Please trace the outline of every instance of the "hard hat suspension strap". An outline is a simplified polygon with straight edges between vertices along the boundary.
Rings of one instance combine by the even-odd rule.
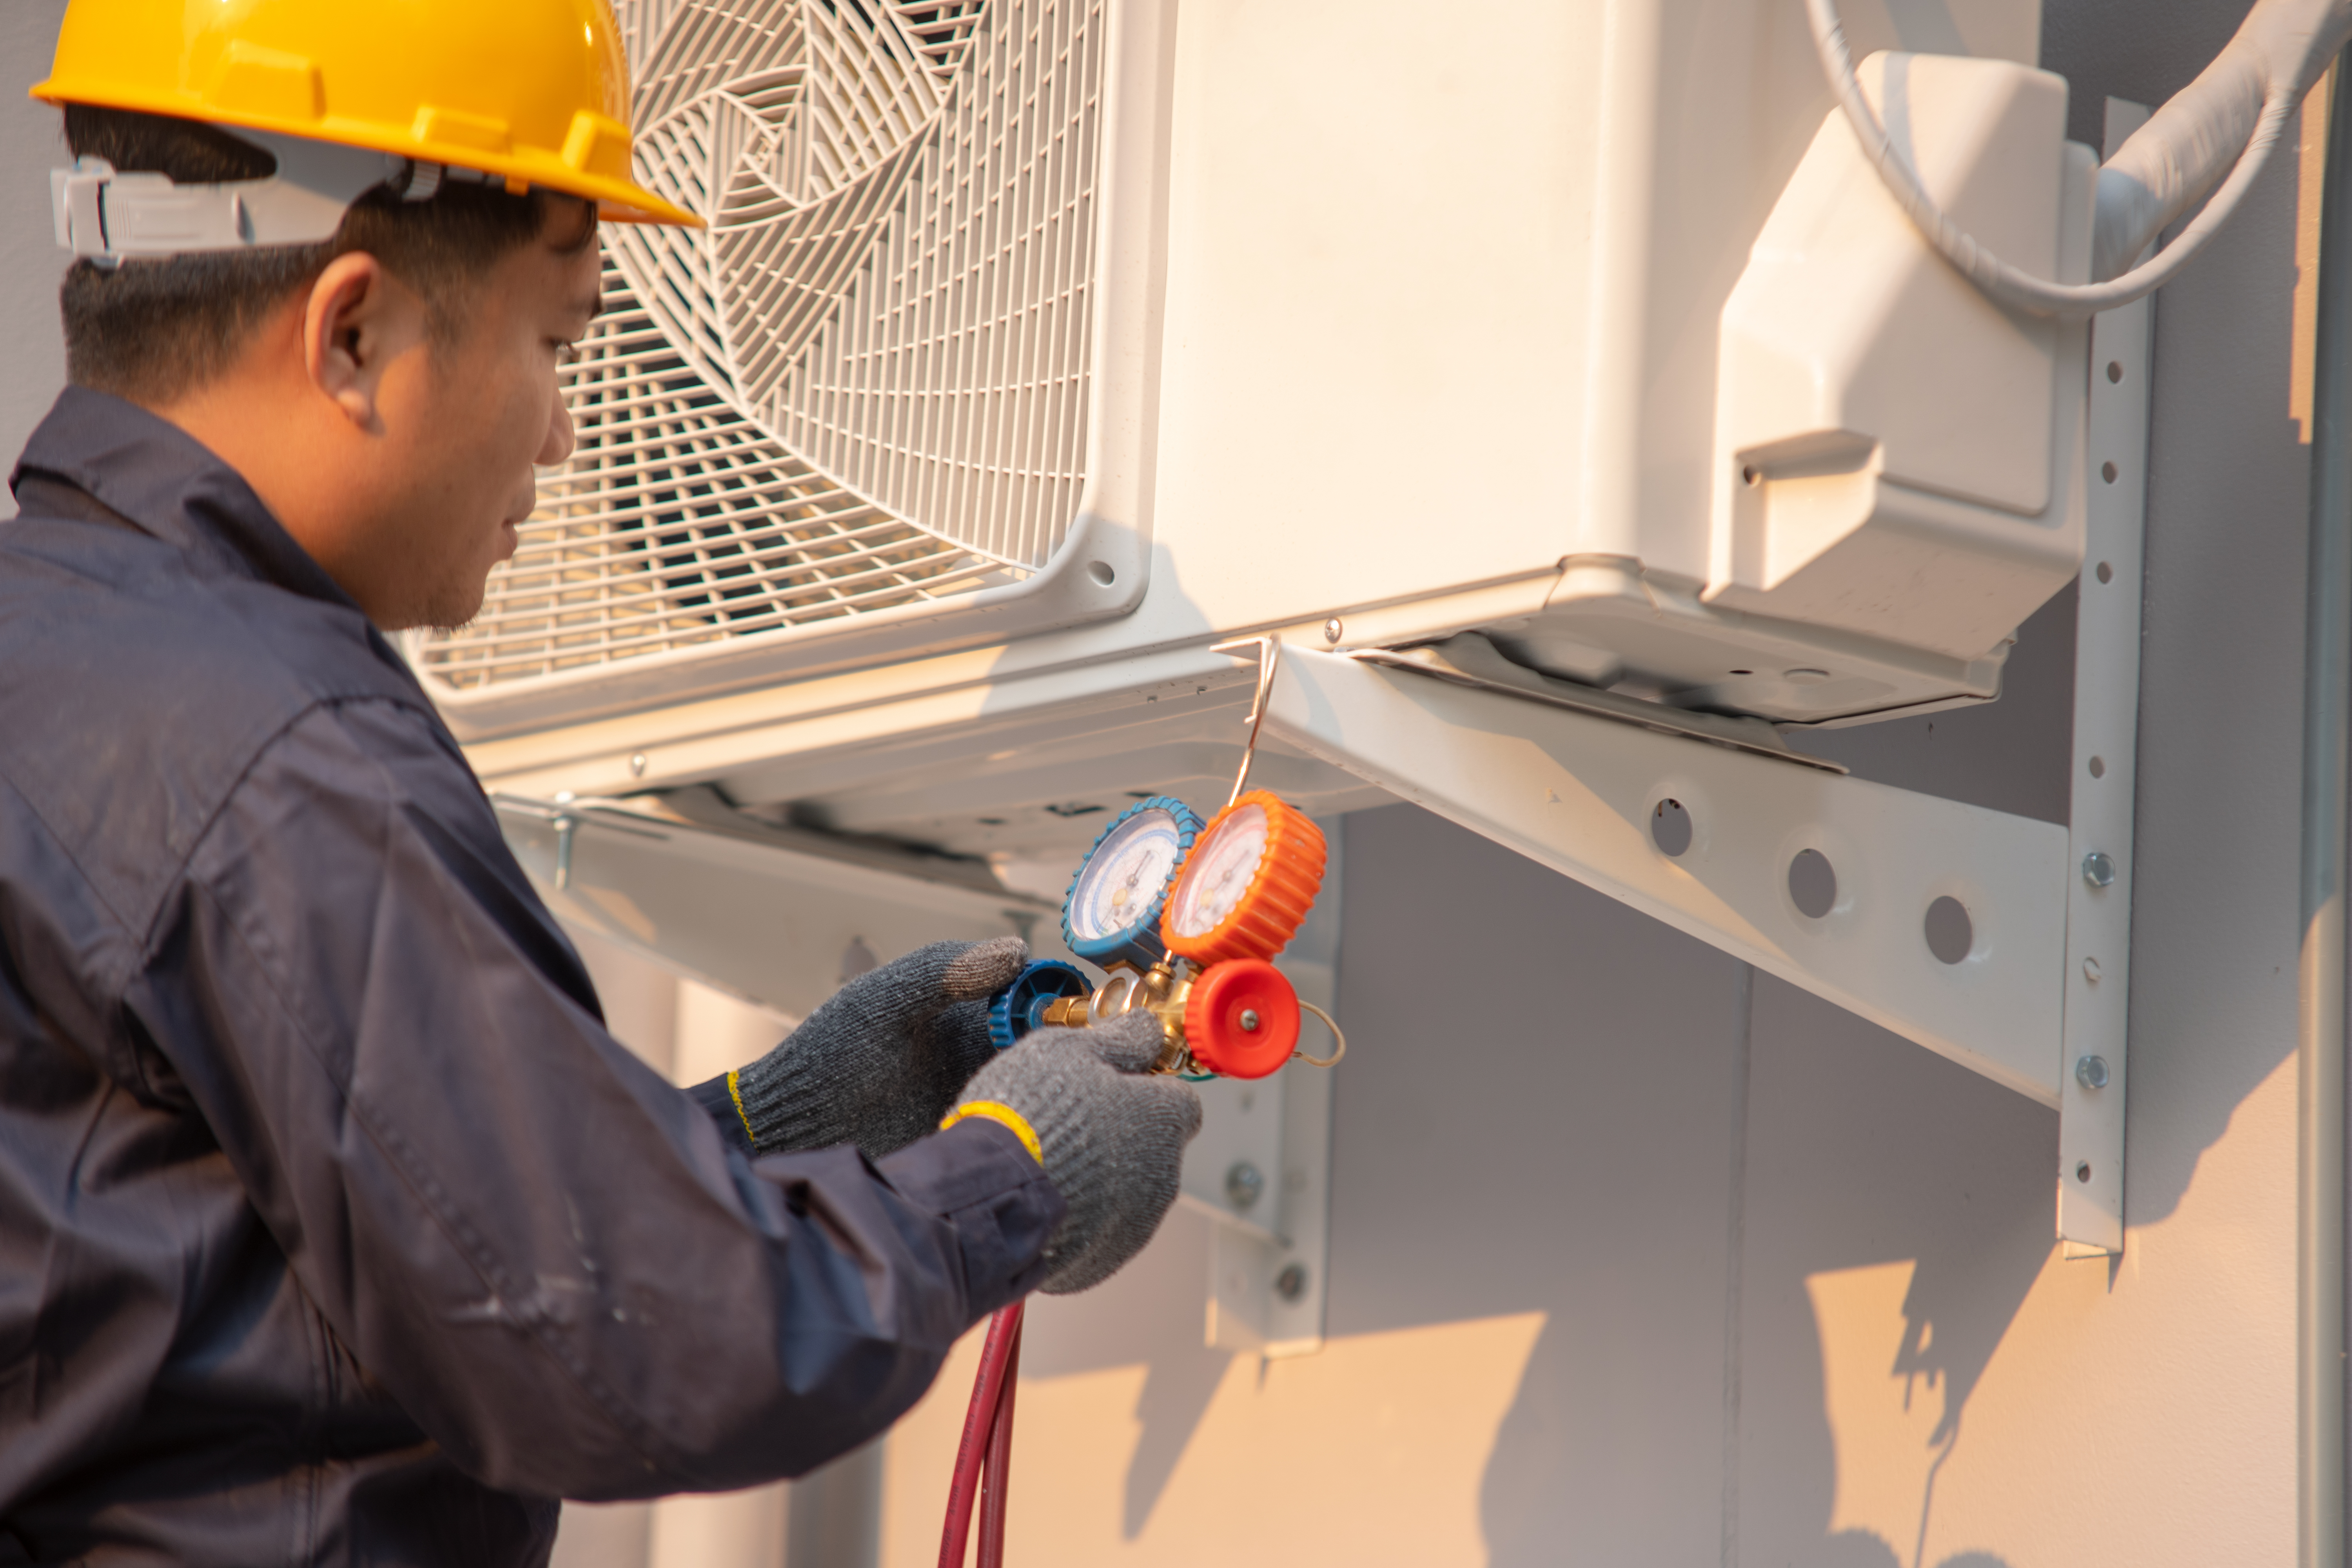
[[[274,154],[278,172],[265,180],[182,185],[159,174],[120,172],[104,160],[89,158],[52,173],[53,212],[59,247],[110,268],[127,258],[319,244],[333,237],[352,203],[375,187],[389,185],[407,200],[427,200],[439,190],[444,172],[439,165],[417,163],[395,154],[241,128],[221,127]]]

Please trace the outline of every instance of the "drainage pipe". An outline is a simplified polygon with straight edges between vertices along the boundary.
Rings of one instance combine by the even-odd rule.
[[[2352,106],[2347,103],[2348,50],[2332,70],[2322,210],[2313,409],[2305,688],[2298,1044],[2298,1559],[2305,1568],[2341,1568],[2345,1562],[2346,1049],[2347,732],[2352,732]]]

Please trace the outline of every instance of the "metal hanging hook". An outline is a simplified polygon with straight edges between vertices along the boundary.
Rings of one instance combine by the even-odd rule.
[[[1233,654],[1254,646],[1258,649],[1259,670],[1252,709],[1247,720],[1249,733],[1236,778],[1227,803],[1228,808],[1237,802],[1246,788],[1255,756],[1255,751],[1283,647],[1278,637],[1268,634],[1252,637],[1235,639],[1213,646],[1212,652]]]

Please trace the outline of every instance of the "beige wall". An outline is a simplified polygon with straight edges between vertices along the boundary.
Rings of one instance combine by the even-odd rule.
[[[55,289],[65,260],[56,247],[49,214],[49,171],[65,159],[58,113],[25,97],[25,89],[46,75],[66,0],[0,0],[0,62],[5,62],[5,81],[0,86],[0,477],[4,475],[64,381],[64,356]],[[0,515],[14,515],[14,502],[0,491]]]

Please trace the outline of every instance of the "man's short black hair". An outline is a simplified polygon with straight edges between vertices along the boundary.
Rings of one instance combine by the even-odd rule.
[[[595,237],[594,205],[536,190],[517,197],[500,184],[446,180],[432,199],[410,204],[382,189],[354,203],[335,237],[323,244],[128,260],[110,270],[86,258],[68,268],[61,291],[69,378],[74,384],[151,404],[169,402],[224,373],[258,321],[289,295],[308,287],[334,258],[357,250],[373,256],[430,302],[436,335],[452,336],[462,320],[467,286],[503,258],[539,238],[551,219],[584,208],[578,237],[561,247],[568,252],[584,248]],[[157,172],[182,184],[265,179],[277,170],[270,153],[220,129],[195,121],[76,103],[65,109],[67,140],[75,155],[102,158],[121,172]]]

